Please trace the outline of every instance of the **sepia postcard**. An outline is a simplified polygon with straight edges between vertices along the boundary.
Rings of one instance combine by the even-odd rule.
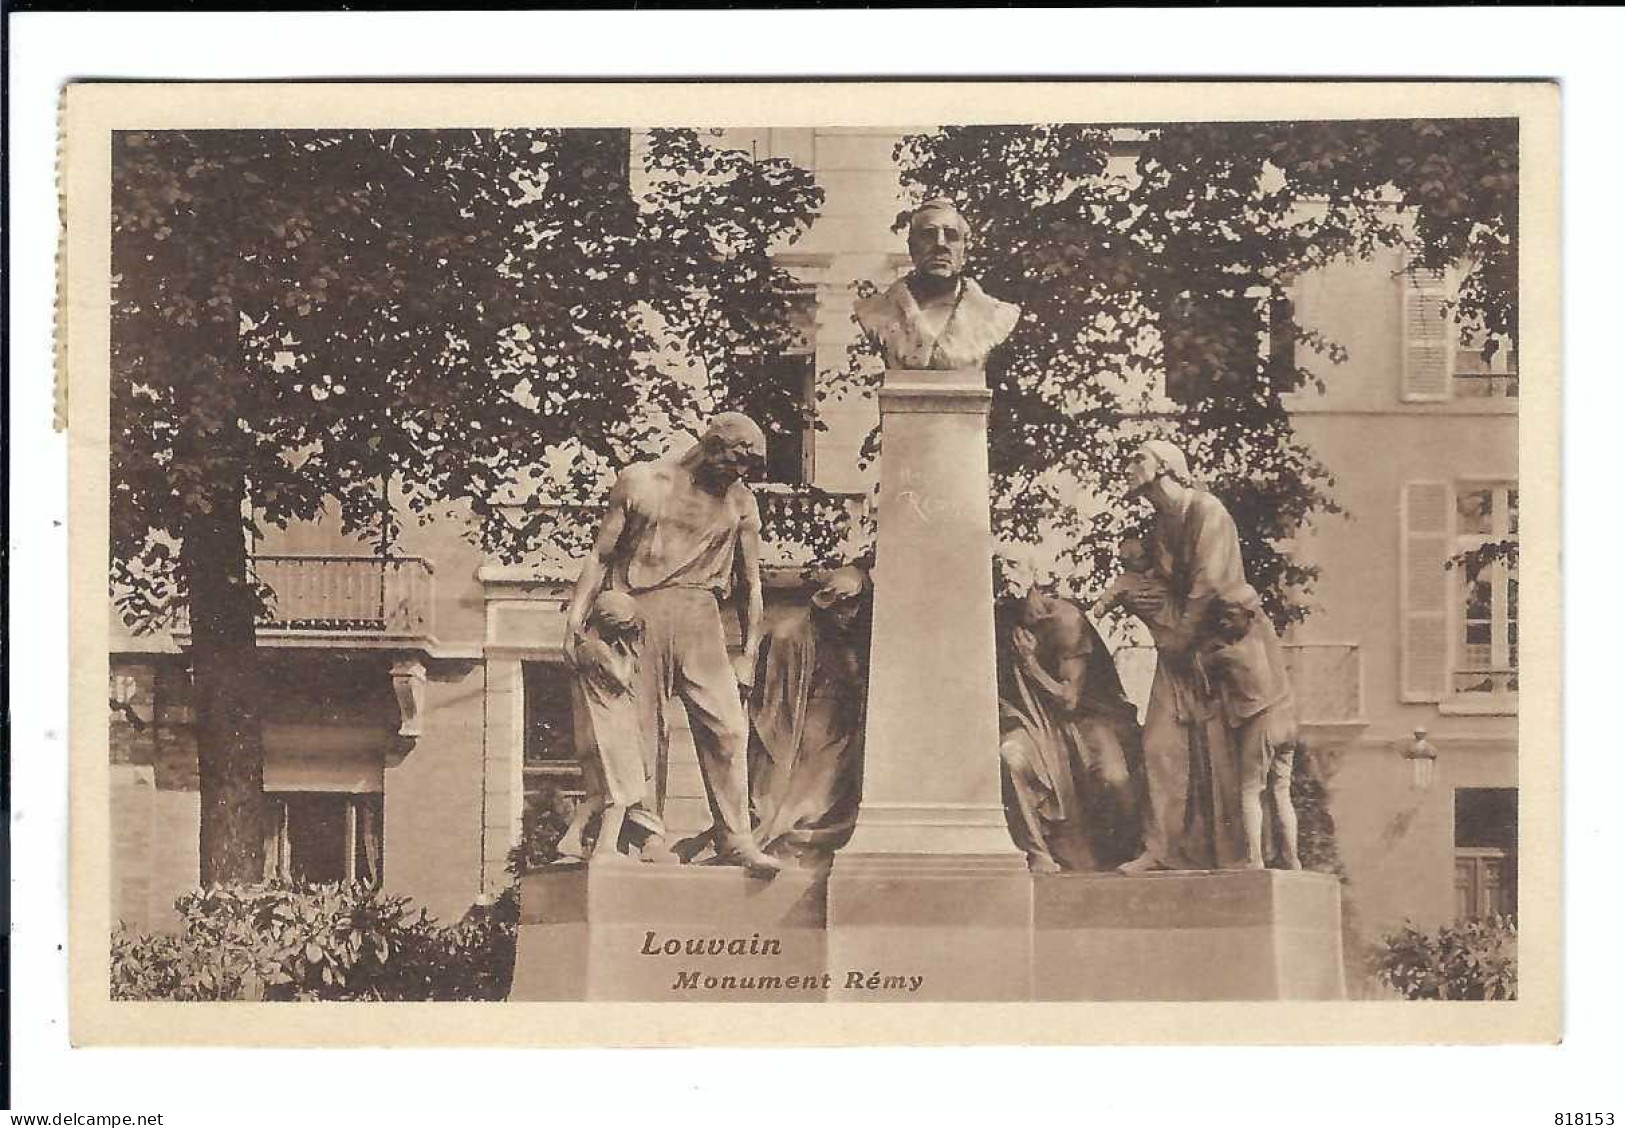
[[[59,388],[72,448],[72,1036],[77,1045],[790,1045],[1163,1042],[1556,1042],[1561,1031],[1558,90],[1543,83],[829,82],[74,84],[64,92]]]

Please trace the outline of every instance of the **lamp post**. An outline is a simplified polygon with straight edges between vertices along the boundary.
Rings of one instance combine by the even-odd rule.
[[[1427,729],[1419,727],[1413,730],[1414,740],[1403,747],[1402,754],[1411,764],[1413,789],[1424,790],[1432,786],[1438,754],[1437,749],[1426,739]]]

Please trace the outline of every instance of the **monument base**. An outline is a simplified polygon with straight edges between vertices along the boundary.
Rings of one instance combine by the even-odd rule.
[[[1034,998],[1053,1001],[1167,1001],[1338,1000],[1345,997],[1339,884],[1334,875],[1301,871],[1174,871],[1125,877],[1113,874],[1060,874],[1034,878]]]
[[[1032,928],[1035,884],[1020,855],[883,855],[842,853],[829,876],[827,904],[827,942],[831,968],[919,977],[919,984],[907,997],[919,1001],[1006,1001],[1032,998],[1033,972]],[[842,1001],[894,1001],[883,996],[858,993]]]
[[[827,869],[787,869],[771,879],[755,878],[737,866],[662,866],[633,864],[557,866],[523,876],[512,998],[529,1000],[716,1001],[824,1001]]]
[[[1172,872],[1127,877],[1114,874],[1031,875],[1002,858],[843,855],[830,868],[792,869],[764,880],[733,867],[621,865],[557,867],[524,876],[512,999],[539,1001],[573,1000],[755,1002],[1328,1000],[1344,998],[1339,886],[1331,874],[1279,871]]]

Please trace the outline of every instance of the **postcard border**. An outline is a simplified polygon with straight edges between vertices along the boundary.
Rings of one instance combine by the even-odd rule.
[[[1561,1031],[1561,750],[1559,98],[1556,83],[1506,82],[873,82],[844,79],[830,82],[284,83],[267,99],[265,83],[75,84],[66,89],[61,177],[66,207],[58,352],[68,393],[70,521],[70,1037],[75,1045],[376,1046],[812,1046],[816,1045],[1530,1043],[1557,1041]],[[1055,121],[1283,120],[1283,101],[1296,119],[1512,115],[1520,118],[1520,359],[1528,374],[1519,403],[1520,571],[1526,593],[1518,759],[1521,833],[1520,1000],[1502,1003],[1069,1003],[798,1005],[793,1030],[782,1021],[783,1004],[607,1003],[254,1004],[116,1003],[108,999],[109,849],[107,511],[111,131],[140,128],[487,127],[533,125],[886,125]]]

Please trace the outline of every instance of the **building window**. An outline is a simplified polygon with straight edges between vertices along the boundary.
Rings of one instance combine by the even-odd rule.
[[[582,773],[578,758],[572,683],[569,668],[559,662],[536,661],[524,663],[524,700],[525,734],[523,769],[526,813],[528,818],[536,806],[551,806],[566,797],[579,797],[583,792]]]
[[[265,868],[267,879],[309,884],[359,881],[372,886],[381,883],[383,876],[383,796],[376,793],[297,792],[271,792],[266,794]]]
[[[1515,543],[1518,532],[1518,488],[1506,483],[1458,483],[1455,496],[1455,560],[1459,562],[1458,613],[1453,636],[1452,692],[1460,694],[1509,694],[1518,692],[1518,580],[1516,564],[1499,556],[1485,560],[1486,550]]]
[[[1404,484],[1401,497],[1401,699],[1409,702],[1439,702],[1441,710],[1492,713],[1515,712],[1519,682],[1517,539],[1518,535],[1518,487],[1507,481],[1415,481]]]
[[[1480,329],[1462,322],[1453,315],[1456,281],[1444,271],[1415,271],[1402,276],[1403,373],[1402,400],[1409,402],[1445,402],[1455,399],[1516,398],[1518,394],[1518,355],[1516,339],[1498,338],[1489,358],[1484,355],[1490,337]]]
[[[1457,343],[1452,366],[1452,391],[1455,398],[1516,398],[1518,394],[1518,369],[1516,341],[1500,341],[1489,358],[1484,357],[1488,336],[1482,332],[1470,331]]]
[[[756,398],[756,408],[767,442],[765,482],[789,485],[805,485],[814,478],[813,448],[815,432],[816,359],[816,291],[809,286],[792,292],[790,317],[791,339],[786,349],[764,356],[760,393]]]
[[[1515,916],[1517,911],[1517,790],[1513,788],[1462,788],[1455,791],[1455,864],[1458,919],[1467,920],[1495,915]]]

